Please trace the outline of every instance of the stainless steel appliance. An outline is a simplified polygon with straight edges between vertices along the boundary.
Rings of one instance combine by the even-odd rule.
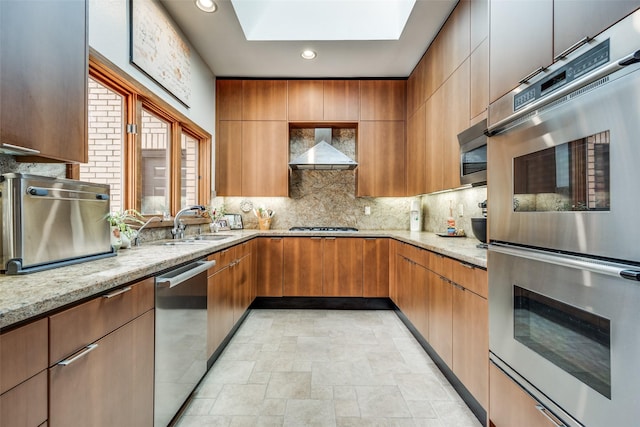
[[[215,266],[215,261],[199,260],[169,271],[156,278],[155,309],[155,378],[154,427],[165,427],[170,423],[206,372],[207,368],[207,269]]]
[[[289,231],[313,231],[315,232],[319,231],[326,232],[357,232],[358,230],[357,228],[349,227],[327,226],[296,226],[290,228]]]
[[[2,218],[1,239],[2,244],[1,251],[2,264],[0,268],[5,274],[23,274],[115,255],[110,242],[109,225],[105,218],[109,211],[110,189],[108,185],[23,174],[10,173],[0,176],[0,214]]]
[[[634,227],[640,204],[634,193],[640,178],[638,136],[640,132],[640,11],[637,11],[551,67],[534,81],[525,83],[490,107],[488,159],[491,166],[488,185],[488,199],[491,204],[488,268],[489,273],[490,359],[541,403],[540,408],[560,426],[635,426],[639,418],[640,346],[636,331],[640,318],[640,247]]]
[[[487,138],[486,134],[487,128],[487,121],[483,120],[458,135],[460,150],[460,180],[461,184],[484,185],[487,181]]]

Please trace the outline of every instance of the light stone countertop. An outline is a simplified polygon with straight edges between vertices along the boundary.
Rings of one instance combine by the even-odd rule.
[[[473,238],[444,238],[428,232],[412,232],[401,230],[364,230],[356,232],[293,232],[285,230],[244,230],[240,231],[221,231],[220,235],[230,235],[227,239],[212,241],[200,241],[195,244],[168,246],[158,242],[148,242],[139,247],[119,251],[117,256],[77,264],[24,275],[8,276],[0,274],[0,329],[37,317],[128,283],[157,275],[158,273],[259,236],[319,236],[368,237],[389,237],[469,263],[486,268],[486,249],[480,249],[475,246],[480,242]]]

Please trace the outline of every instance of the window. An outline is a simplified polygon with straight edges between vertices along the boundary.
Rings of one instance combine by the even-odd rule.
[[[108,183],[111,188],[111,211],[135,209],[145,215],[175,215],[181,208],[195,204],[207,204],[210,196],[211,182],[211,136],[142,86],[97,60],[90,57],[88,110],[89,114],[89,160],[86,164],[70,167],[69,177],[91,182]]]

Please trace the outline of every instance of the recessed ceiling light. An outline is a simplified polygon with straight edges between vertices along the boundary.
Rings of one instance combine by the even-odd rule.
[[[305,50],[301,53],[301,57],[304,59],[309,60],[316,58],[317,54],[315,51],[311,50]]]
[[[217,9],[217,4],[212,0],[195,0],[195,3],[197,7],[201,10],[205,12],[212,13],[216,11]]]

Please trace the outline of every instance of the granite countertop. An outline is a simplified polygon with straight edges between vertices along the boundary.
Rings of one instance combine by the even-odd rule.
[[[139,247],[118,251],[118,256],[91,261],[30,274],[13,276],[0,275],[0,329],[39,316],[130,282],[153,276],[181,264],[204,257],[212,253],[251,239],[257,236],[319,236],[370,237],[389,237],[469,263],[486,268],[486,250],[477,248],[478,240],[471,238],[444,238],[428,232],[412,232],[400,230],[366,230],[355,232],[321,233],[280,230],[260,231],[256,230],[223,231],[219,234],[230,237],[220,240],[210,241],[202,240],[197,243],[171,246],[158,242],[148,242]]]

